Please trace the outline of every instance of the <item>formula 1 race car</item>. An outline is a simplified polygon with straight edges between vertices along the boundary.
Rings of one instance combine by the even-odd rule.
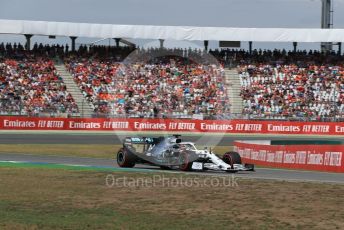
[[[174,136],[153,138],[151,137],[126,137],[124,141],[123,146],[117,153],[117,162],[120,167],[130,168],[135,166],[135,164],[146,164],[159,166],[163,169],[179,169],[183,171],[196,171],[213,170],[229,172],[248,171],[254,171],[254,165],[250,164],[242,164],[240,155],[236,152],[227,152],[221,157],[217,155],[210,150],[206,149],[202,150],[198,150],[193,142],[182,142],[179,135],[172,135]]]

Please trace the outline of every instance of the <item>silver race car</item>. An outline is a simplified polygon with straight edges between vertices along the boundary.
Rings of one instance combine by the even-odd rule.
[[[126,137],[124,141],[123,146],[117,153],[117,162],[120,167],[126,167],[128,168],[133,167],[137,164],[146,164],[159,166],[163,169],[179,169],[183,171],[199,171],[212,170],[229,172],[248,171],[254,171],[254,165],[250,164],[242,164],[240,155],[236,152],[227,152],[221,157],[210,150],[206,149],[200,150],[196,148],[194,143],[190,142],[182,142],[180,135],[172,135],[174,136],[153,138],[151,137]]]

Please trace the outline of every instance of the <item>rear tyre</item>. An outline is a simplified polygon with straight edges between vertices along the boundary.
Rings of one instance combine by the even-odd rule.
[[[133,154],[129,151],[124,148],[122,148],[118,151],[117,156],[117,164],[121,167],[127,168],[131,168],[135,166],[135,160],[136,158],[134,154]]]
[[[179,157],[180,157],[180,162],[179,169],[182,171],[190,171],[192,166],[192,162],[190,162],[189,154],[185,152],[182,152]]]
[[[222,159],[225,163],[229,164],[233,169],[233,165],[236,164],[242,164],[241,155],[240,157],[239,153],[235,152],[228,152],[224,154]]]

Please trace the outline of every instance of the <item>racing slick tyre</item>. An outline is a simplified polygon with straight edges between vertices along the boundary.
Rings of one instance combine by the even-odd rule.
[[[124,148],[122,148],[118,151],[117,156],[117,164],[121,167],[127,168],[131,168],[135,166],[135,162],[136,158],[134,154],[133,154],[129,151]]]
[[[163,170],[171,170],[172,168],[168,166],[160,166],[160,169]]]
[[[190,162],[190,158],[188,153],[186,152],[182,152],[179,157],[180,157],[180,162],[179,169],[182,171],[190,171],[192,166],[192,162]]]
[[[228,152],[224,154],[222,159],[225,163],[229,164],[233,169],[233,165],[236,164],[242,164],[241,157],[239,154],[240,153],[234,152]]]

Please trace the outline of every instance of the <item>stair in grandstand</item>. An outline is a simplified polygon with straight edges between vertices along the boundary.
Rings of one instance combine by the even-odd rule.
[[[73,77],[68,71],[61,60],[56,60],[55,63],[55,67],[58,72],[59,76],[61,76],[63,80],[66,85],[68,92],[70,92],[78,106],[81,117],[92,117],[93,111],[93,110],[92,106],[88,103],[75,82],[74,83]]]
[[[243,103],[242,99],[240,95],[241,90],[240,79],[239,75],[235,67],[232,69],[225,69],[225,77],[227,84],[227,94],[228,94],[231,105],[231,113],[234,115],[240,115],[242,112],[243,107]]]

